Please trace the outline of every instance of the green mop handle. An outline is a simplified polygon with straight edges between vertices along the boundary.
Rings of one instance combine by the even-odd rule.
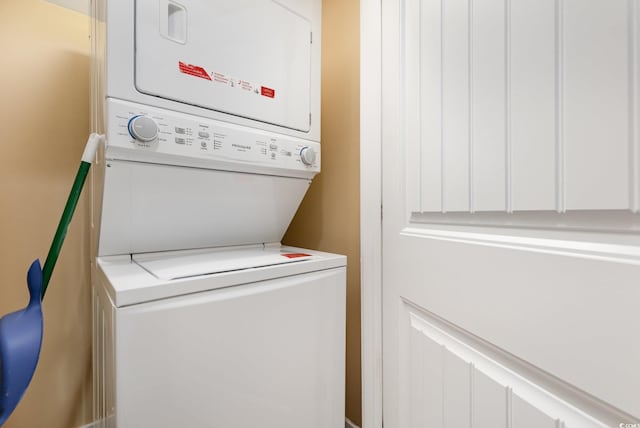
[[[68,198],[61,218],[43,268],[43,276],[42,297],[43,299],[54,268],[61,250],[65,238],[85,181],[94,158],[99,144],[102,140],[104,136],[92,133],[87,142],[78,171],[76,176]]]

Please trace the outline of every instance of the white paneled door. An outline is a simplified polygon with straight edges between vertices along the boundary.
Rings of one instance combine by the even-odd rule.
[[[383,414],[385,428],[539,428],[640,427],[640,143],[640,0],[382,0],[382,162]]]

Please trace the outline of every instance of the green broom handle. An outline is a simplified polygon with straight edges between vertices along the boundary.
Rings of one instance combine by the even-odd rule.
[[[91,134],[87,142],[80,165],[68,198],[61,218],[43,268],[43,275],[42,298],[44,298],[51,276],[59,255],[82,190],[85,181],[95,155],[99,143],[103,137],[97,134]]]

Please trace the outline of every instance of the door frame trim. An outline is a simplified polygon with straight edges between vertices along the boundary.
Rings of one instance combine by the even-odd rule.
[[[362,428],[382,428],[382,266],[382,155],[382,27],[382,0],[360,0],[360,181],[361,261],[361,294],[362,352],[361,356],[362,372]]]

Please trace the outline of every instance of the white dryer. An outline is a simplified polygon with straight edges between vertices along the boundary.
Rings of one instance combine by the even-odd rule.
[[[104,425],[122,428],[166,427],[283,428],[291,427],[336,428],[344,426],[345,256],[280,246],[280,241],[315,174],[320,171],[320,0],[97,0],[92,2],[93,84],[93,130],[106,134],[106,144],[99,152],[92,180],[92,225],[94,312],[94,414]]]

